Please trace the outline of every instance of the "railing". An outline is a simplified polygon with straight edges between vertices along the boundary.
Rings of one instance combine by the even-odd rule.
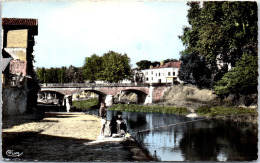
[[[162,86],[160,85],[166,86],[170,86],[173,84],[169,83],[104,83],[100,84],[92,83],[45,83],[43,84],[39,84],[41,88],[46,87],[136,87],[136,86],[140,87],[157,86]]]

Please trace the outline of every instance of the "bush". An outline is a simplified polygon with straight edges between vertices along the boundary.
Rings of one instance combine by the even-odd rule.
[[[217,106],[219,107],[214,107],[210,108],[206,107],[201,107],[197,109],[197,113],[201,115],[207,115],[211,116],[220,115],[227,115],[238,114],[251,113],[253,114],[258,112],[254,109],[239,108],[235,108],[229,107]]]
[[[83,110],[89,109],[97,105],[98,105],[98,99],[96,98],[91,99],[82,101],[73,101],[72,104],[73,107],[79,108]]]
[[[130,104],[132,105],[124,104],[116,104],[118,105],[114,105],[108,109],[111,110],[117,110],[131,112],[156,112],[172,114],[187,114],[188,112],[187,108],[181,107],[174,107],[162,106],[156,105],[150,106],[140,105],[136,105]]]
[[[210,113],[211,109],[210,108],[206,106],[201,106],[203,107],[199,107],[196,111],[197,113],[204,114]]]

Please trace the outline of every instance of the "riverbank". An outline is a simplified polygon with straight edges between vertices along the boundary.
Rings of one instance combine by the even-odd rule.
[[[36,120],[35,117],[31,117],[28,115],[9,117],[3,117],[3,124],[2,137],[3,142],[2,149],[4,160],[29,161],[80,161],[112,161],[120,162],[127,161],[153,161],[153,159],[142,150],[134,140],[128,139],[121,139],[115,142],[116,138],[111,141],[104,141],[100,140],[96,143],[100,130],[100,118],[82,113],[46,113],[43,119]],[[19,152],[20,156],[13,156]]]

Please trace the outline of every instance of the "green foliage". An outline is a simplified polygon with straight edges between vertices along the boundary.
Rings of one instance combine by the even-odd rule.
[[[100,57],[95,54],[94,53],[91,57],[87,57],[85,58],[85,62],[83,66],[83,75],[86,80],[90,80],[91,82],[96,80],[99,79],[100,79],[101,74],[100,74],[102,69],[101,64],[102,66],[102,57]]]
[[[197,113],[200,115],[214,116],[219,115],[226,115],[241,114],[250,113],[254,114],[258,112],[254,109],[238,108],[226,107],[220,106],[218,107],[214,107],[210,108],[202,107],[197,109]]]
[[[98,105],[98,98],[94,98],[92,99],[81,101],[72,101],[72,106],[78,108],[83,109],[81,110],[85,110],[97,105]]]
[[[236,67],[235,67],[230,71],[224,75],[220,81],[218,81],[216,86],[215,87],[215,92],[219,95],[227,95],[232,93],[235,94],[241,93],[242,94],[250,94],[257,93],[258,77],[258,57],[256,56],[246,55],[245,53],[241,59],[241,60],[237,62]]]
[[[182,64],[181,65],[178,76],[182,81],[188,84],[192,84],[201,87],[209,87],[210,85],[211,79],[210,81],[211,75],[210,71],[207,67],[204,58],[194,54],[189,54],[191,55],[182,55],[180,59]]]
[[[110,52],[104,54],[102,58],[102,63],[101,80],[104,80],[110,82],[117,82],[127,78],[131,75],[131,71],[130,58],[126,55],[128,54],[123,54],[123,55],[112,51],[108,51]]]
[[[136,63],[136,64],[141,70],[145,69],[149,69],[149,68],[152,64],[152,62],[147,60],[142,60]]]
[[[90,57],[85,58],[85,63],[83,67],[83,72],[85,79],[92,81],[97,80],[102,80],[110,82],[117,82],[124,79],[128,78],[130,76],[131,72],[130,58],[126,55],[128,54],[122,54],[124,55],[111,51],[109,51],[109,52],[100,57],[94,54]]]
[[[197,108],[196,112],[200,114],[206,114],[211,112],[209,111],[211,111],[209,107],[203,106],[198,108]]]
[[[114,105],[108,109],[111,110],[117,110],[131,112],[156,112],[172,114],[186,114],[188,113],[187,108],[181,107],[176,107],[160,106],[152,105],[154,106],[137,105],[117,104],[118,105]]]
[[[69,68],[64,67],[58,68],[52,68],[54,67],[48,68],[37,68],[37,75],[40,83],[80,83],[84,82],[82,75],[82,68],[78,68],[73,66],[69,66]]]
[[[156,66],[160,65],[160,62],[156,61],[155,61],[151,63],[153,67],[158,67]]]
[[[176,59],[166,59],[165,61],[164,59],[164,64],[170,62],[178,62],[178,60]]]
[[[156,61],[152,62],[147,60],[142,60],[136,63],[136,64],[139,68],[141,70],[145,69],[149,69],[151,67],[149,66],[157,67],[155,66],[160,65],[160,62]],[[178,62],[178,60],[176,59],[167,59],[163,61],[165,63],[163,64],[170,62]]]
[[[213,84],[223,76],[228,70],[226,65],[231,64],[231,66],[235,66],[235,64],[241,57],[245,53],[251,53],[257,54],[258,19],[257,14],[257,3],[248,1],[246,2],[237,2],[223,1],[219,2],[209,1],[204,1],[202,5],[198,2],[188,2],[187,4],[190,8],[187,16],[190,26],[183,28],[183,35],[179,37],[186,49],[181,53],[186,55],[188,54],[205,56],[207,63],[208,63],[212,73],[211,79]],[[217,65],[217,60],[222,60],[224,65],[220,69]]]
[[[45,77],[44,76],[46,75],[44,75],[46,72],[45,68],[37,68],[37,73],[36,71],[38,78],[38,79],[40,83],[44,83],[45,81]]]

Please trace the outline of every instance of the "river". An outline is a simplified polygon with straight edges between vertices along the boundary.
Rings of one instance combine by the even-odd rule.
[[[158,158],[162,161],[248,161],[257,160],[257,155],[258,131],[257,124],[234,122],[212,119],[199,120],[195,118],[188,118],[184,116],[172,115],[173,114],[153,113],[131,112],[123,112],[123,117],[126,121],[128,129],[132,136],[144,147],[149,150],[150,153]],[[108,120],[111,120],[116,113],[115,111],[108,111]],[[88,110],[89,114],[97,115],[99,110]],[[159,127],[157,129],[148,131],[146,129],[153,129]],[[146,130],[147,131],[139,132],[138,131]],[[187,122],[192,121],[194,122]],[[171,126],[164,126],[169,125]]]

